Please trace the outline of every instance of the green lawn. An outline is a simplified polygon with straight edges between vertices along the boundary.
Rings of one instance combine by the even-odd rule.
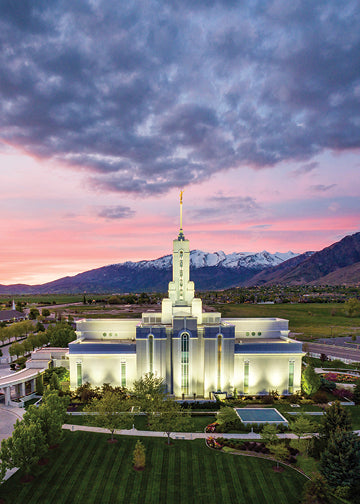
[[[301,303],[297,304],[276,304],[272,305],[232,304],[217,305],[216,309],[221,312],[223,317],[275,317],[284,318],[289,320],[289,327],[292,332],[303,333],[302,340],[310,340],[322,337],[339,336],[347,336],[350,334],[355,334],[360,335],[360,317],[346,317],[343,311],[343,305],[336,303],[322,303],[306,304]]]
[[[45,466],[37,466],[33,473],[35,477],[33,482],[24,484],[20,483],[21,473],[17,472],[13,477],[1,486],[1,496],[5,499],[7,504],[25,503],[30,504],[80,504],[153,503],[242,504],[291,504],[299,503],[305,478],[288,467],[281,474],[273,471],[274,462],[256,458],[226,454],[208,449],[202,440],[190,441],[176,441],[169,448],[163,439],[142,438],[146,450],[146,469],[142,472],[135,472],[132,467],[132,454],[137,440],[129,437],[120,437],[118,444],[107,444],[108,435],[80,432],[65,432],[65,440],[60,446],[47,455],[51,462]]]

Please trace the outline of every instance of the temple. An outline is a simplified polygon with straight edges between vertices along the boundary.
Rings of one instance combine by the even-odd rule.
[[[164,378],[168,392],[178,398],[211,397],[216,391],[230,394],[257,395],[266,394],[274,390],[283,395],[295,393],[301,389],[302,344],[289,338],[288,320],[276,318],[222,318],[220,313],[203,312],[201,299],[195,297],[195,285],[190,279],[190,247],[182,228],[182,191],[180,197],[180,229],[177,238],[173,240],[173,275],[168,287],[168,297],[163,299],[160,312],[151,311],[143,313],[141,319],[85,319],[77,321],[77,339],[69,344],[70,376],[70,388],[74,389],[86,382],[98,387],[105,383],[131,388],[134,382],[148,372]]]

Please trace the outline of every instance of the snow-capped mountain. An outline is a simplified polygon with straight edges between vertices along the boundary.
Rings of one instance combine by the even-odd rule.
[[[238,252],[227,254],[221,251],[209,253],[198,250],[192,250],[190,253],[190,267],[194,269],[220,266],[226,268],[237,268],[242,267],[252,269],[261,269],[276,266],[289,259],[297,256],[298,254],[291,251],[284,253],[276,252],[272,254],[266,251],[256,253],[246,252]],[[126,266],[135,269],[151,268],[160,269],[167,269],[172,267],[172,255],[166,255],[155,260],[132,262],[129,261],[121,264],[113,265],[116,266]]]

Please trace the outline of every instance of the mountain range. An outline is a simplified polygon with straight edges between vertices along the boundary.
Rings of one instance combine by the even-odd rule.
[[[255,253],[244,252],[228,254],[221,252],[208,253],[197,250],[191,251],[190,260],[191,278],[198,290],[221,289],[238,286],[268,285],[275,284],[289,285],[312,284],[355,284],[360,282],[360,232],[348,236],[318,252],[306,252],[302,254],[291,252],[272,254],[266,251]],[[83,292],[102,293],[117,292],[115,293],[150,291],[165,291],[172,276],[172,255],[167,255],[155,260],[123,263],[106,266],[60,279],[40,285],[17,284],[13,285],[0,285],[0,294],[78,293]]]

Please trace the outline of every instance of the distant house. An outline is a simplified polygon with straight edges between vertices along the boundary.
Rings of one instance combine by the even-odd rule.
[[[13,309],[11,310],[0,310],[0,322],[7,322],[20,321],[26,319],[26,314]]]

